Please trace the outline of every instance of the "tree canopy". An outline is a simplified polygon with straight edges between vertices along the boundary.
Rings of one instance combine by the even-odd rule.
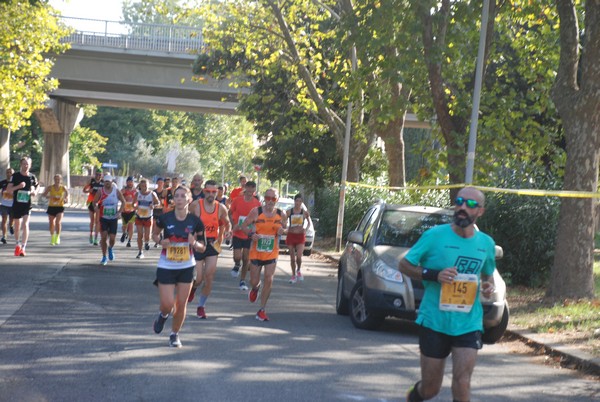
[[[39,2],[27,2],[16,0],[0,2],[0,56],[1,60],[0,65],[0,125],[13,131],[28,123],[33,111],[42,107],[48,98],[48,93],[57,87],[58,81],[49,77],[53,63],[51,55],[65,51],[69,45],[60,43],[60,39],[69,32],[52,13],[52,9],[46,5]]]

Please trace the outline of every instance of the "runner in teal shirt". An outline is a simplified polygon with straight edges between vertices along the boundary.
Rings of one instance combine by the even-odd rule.
[[[421,377],[407,393],[407,402],[418,402],[430,399],[439,394],[443,382],[446,358],[452,353],[452,395],[454,401],[470,401],[471,377],[474,370],[478,350],[482,348],[483,311],[479,298],[480,291],[488,298],[495,290],[493,276],[495,268],[495,244],[491,237],[479,231],[475,226],[476,221],[484,212],[485,197],[482,192],[472,187],[467,187],[460,190],[455,201],[454,223],[438,226],[425,232],[399,264],[399,271],[411,278],[423,281],[424,291],[416,322],[420,324],[419,341],[421,356]]]
[[[446,268],[455,266],[458,272],[464,274],[475,274],[479,280],[481,273],[491,277],[496,267],[495,260],[495,244],[491,237],[479,231],[475,231],[473,237],[464,238],[456,234],[452,229],[451,224],[434,227],[426,231],[405,257],[411,264],[434,270],[442,270]],[[417,323],[436,331],[451,335],[459,335],[474,331],[483,331],[483,312],[479,297],[479,285],[476,293],[473,307],[469,313],[457,311],[440,311],[440,301],[441,283],[431,281],[423,281],[425,293],[419,309]]]

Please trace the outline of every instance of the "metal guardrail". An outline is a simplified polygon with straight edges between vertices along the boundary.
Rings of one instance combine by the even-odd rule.
[[[65,24],[76,29],[73,33],[63,38],[62,42],[68,42],[74,45],[148,51],[163,52],[182,54],[196,54],[202,51],[205,46],[200,28],[184,26],[156,24],[146,24],[99,20],[70,17],[59,17]]]

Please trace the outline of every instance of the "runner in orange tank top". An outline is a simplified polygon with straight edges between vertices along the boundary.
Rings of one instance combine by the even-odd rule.
[[[218,256],[221,250],[221,244],[224,237],[231,238],[231,227],[226,206],[216,201],[217,187],[217,183],[213,180],[207,180],[204,185],[204,198],[200,198],[191,204],[191,212],[200,218],[204,225],[207,243],[205,252],[194,254],[196,262],[196,278],[188,299],[188,303],[193,300],[196,290],[204,282],[199,299],[199,303],[197,309],[197,317],[201,319],[206,319],[205,306],[207,300],[212,290],[213,282],[217,267]]]
[[[278,198],[278,194],[276,188],[269,188],[264,195],[264,206],[252,209],[242,225],[242,230],[248,234],[252,240],[250,251],[250,265],[251,288],[249,295],[250,302],[254,303],[258,297],[258,293],[261,286],[260,275],[264,266],[264,275],[261,294],[261,306],[255,318],[260,321],[270,321],[265,311],[266,305],[270,295],[277,262],[279,247],[279,236],[286,233],[287,221],[285,212],[274,208]],[[252,224],[255,228],[255,233],[250,229]]]

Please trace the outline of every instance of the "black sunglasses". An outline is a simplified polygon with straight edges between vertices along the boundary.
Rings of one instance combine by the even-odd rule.
[[[455,204],[458,206],[462,206],[466,201],[466,206],[469,208],[474,209],[472,208],[477,208],[480,206],[478,201],[471,199],[466,199],[462,197],[457,197],[455,201]]]

